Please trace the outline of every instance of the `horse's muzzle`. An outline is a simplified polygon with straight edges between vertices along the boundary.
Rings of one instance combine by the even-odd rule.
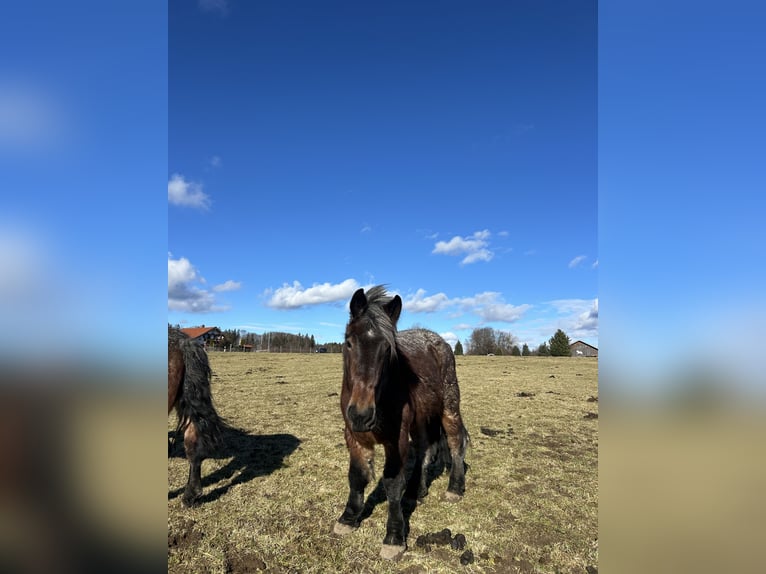
[[[347,416],[351,426],[352,431],[357,432],[366,432],[372,430],[375,425],[375,416],[376,414],[374,406],[361,411],[357,410],[356,405],[352,404],[347,408]]]

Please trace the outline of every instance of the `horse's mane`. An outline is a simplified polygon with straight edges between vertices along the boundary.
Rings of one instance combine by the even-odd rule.
[[[375,328],[385,339],[391,350],[391,359],[396,359],[396,325],[383,307],[394,298],[387,294],[385,285],[379,285],[369,288],[366,293],[367,303],[367,307],[363,315],[368,318]]]
[[[387,293],[384,285],[377,285],[368,289],[365,294],[369,305],[376,305],[381,306],[391,301],[392,297]]]

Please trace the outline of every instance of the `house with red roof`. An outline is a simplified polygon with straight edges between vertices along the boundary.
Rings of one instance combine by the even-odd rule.
[[[202,342],[207,346],[208,341],[212,341],[212,344],[222,340],[223,336],[219,328],[217,327],[207,327],[204,325],[198,327],[184,328],[180,330],[191,338]]]

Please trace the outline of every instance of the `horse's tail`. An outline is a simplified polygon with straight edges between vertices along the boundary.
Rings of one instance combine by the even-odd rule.
[[[178,402],[178,418],[177,435],[186,429],[191,422],[196,427],[199,447],[203,456],[212,454],[222,447],[224,430],[230,428],[228,423],[218,414],[213,404],[210,388],[210,382],[212,374],[205,349],[200,343],[188,338],[184,338],[179,341],[179,347],[184,357],[184,377],[182,389]]]
[[[440,430],[440,434],[437,451],[437,458],[438,464],[443,465],[444,468],[449,468],[452,464],[452,459],[446,431],[442,425]],[[460,451],[464,454],[471,443],[470,436],[466,428],[461,422],[459,433],[460,439]],[[469,466],[464,462],[466,470]]]

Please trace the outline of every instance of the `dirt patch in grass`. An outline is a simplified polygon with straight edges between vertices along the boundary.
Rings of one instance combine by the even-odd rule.
[[[175,528],[173,532],[168,534],[168,549],[174,549],[185,550],[198,544],[202,539],[204,535],[201,531],[195,528],[195,523],[190,520],[182,520],[179,525]]]
[[[251,553],[237,551],[236,549],[229,549],[225,554],[225,562],[224,566],[226,574],[244,574],[258,571],[267,570],[267,563],[255,554]]]
[[[227,446],[218,456],[203,462],[203,498],[198,508],[184,508],[179,499],[188,474],[188,464],[178,449],[168,459],[168,572],[253,572],[377,572],[461,572],[585,572],[598,564],[598,465],[598,419],[584,419],[584,411],[597,413],[598,403],[586,399],[597,396],[597,361],[588,359],[521,357],[457,357],[463,416],[472,440],[467,456],[466,495],[458,504],[444,501],[448,476],[437,475],[423,504],[413,509],[409,517],[408,550],[397,563],[382,562],[378,556],[385,530],[387,503],[377,480],[367,488],[367,515],[358,530],[342,538],[332,537],[332,528],[346,502],[348,462],[338,395],[342,374],[341,355],[326,354],[302,355],[247,353],[210,353],[214,374],[212,392],[219,411],[239,430],[227,436]],[[416,545],[417,538],[447,528],[466,537],[464,547],[430,544],[430,551]],[[378,479],[382,472],[384,453],[378,448],[375,467]],[[469,550],[474,560],[461,565],[461,559]],[[176,421],[168,417],[169,433]]]

